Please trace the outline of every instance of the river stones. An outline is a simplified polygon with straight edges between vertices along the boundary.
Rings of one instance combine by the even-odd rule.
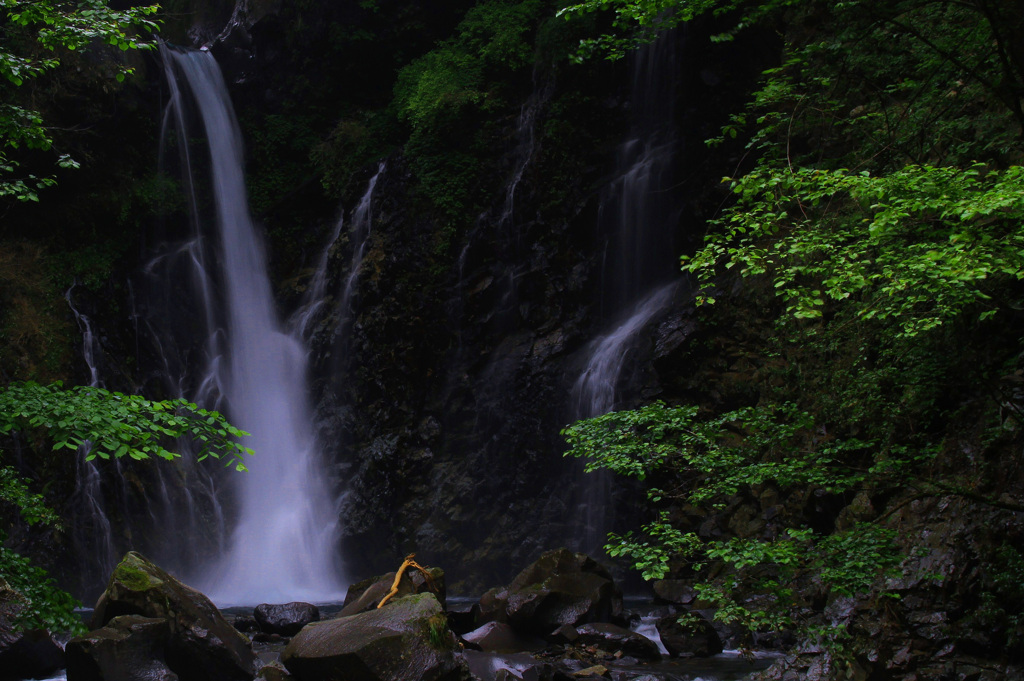
[[[86,635],[73,638],[66,645],[68,681],[179,681],[179,677],[168,667],[165,658],[165,646],[171,632],[167,619],[142,617],[138,615],[123,615],[114,618],[103,627],[92,631]]]
[[[700,618],[693,627],[685,627],[679,623],[679,615],[668,615],[658,620],[656,627],[663,644],[672,657],[708,657],[722,652],[723,648],[722,641],[710,622],[699,613],[690,611],[689,616]]]
[[[492,621],[507,622],[517,629],[545,637],[562,625],[574,625],[609,620],[620,614],[622,609],[622,596],[607,570],[587,555],[560,548],[546,553],[524,570],[506,587],[491,589],[480,600],[481,623]]]
[[[548,644],[542,639],[520,633],[507,624],[499,622],[490,622],[462,636],[463,640],[478,647],[481,651],[503,653],[540,650]]]
[[[612,653],[621,652],[625,655],[645,660],[661,660],[661,655],[660,651],[654,642],[642,635],[609,623],[590,623],[577,627],[578,638],[575,643],[579,645],[591,645]]]
[[[169,667],[184,681],[249,681],[253,678],[255,658],[249,640],[228,623],[211,601],[203,594],[185,585],[136,552],[128,552],[115,569],[106,590],[97,602],[92,622],[93,628],[100,628],[119,615],[134,615],[167,620],[169,631],[166,646],[166,659]]]
[[[301,681],[469,681],[469,671],[455,636],[448,627],[446,617],[437,599],[430,593],[409,596],[392,601],[385,607],[354,615],[313,623],[307,626],[293,638],[282,654],[281,661],[290,673]]]
[[[292,602],[284,604],[260,604],[254,610],[254,618],[260,630],[265,633],[291,637],[295,635],[306,625],[320,619],[319,609],[313,604],[302,602]]]
[[[389,592],[394,583],[396,572],[391,572],[386,574],[366,579],[350,586],[347,592],[343,607],[338,616],[348,616],[376,609],[377,605]],[[430,577],[429,581],[418,569],[406,569],[399,582],[397,591],[393,598],[398,598],[417,593],[433,593],[444,609],[446,602],[445,574],[443,569],[435,567],[425,568]]]

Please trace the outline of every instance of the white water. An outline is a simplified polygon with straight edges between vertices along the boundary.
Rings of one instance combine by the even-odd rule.
[[[536,123],[538,115],[551,96],[552,88],[550,82],[540,87],[537,83],[537,73],[535,69],[533,92],[522,106],[517,120],[516,135],[517,144],[515,149],[513,174],[506,185],[505,200],[502,214],[499,219],[499,225],[507,228],[514,226],[515,195],[526,169],[532,160],[536,146]]]
[[[296,338],[284,332],[275,310],[262,241],[249,214],[243,174],[242,138],[219,69],[210,53],[164,50],[164,56],[184,78],[199,113],[209,144],[218,247],[216,274],[197,276],[202,291],[197,302],[211,316],[212,299],[221,300],[224,356],[211,355],[207,380],[222,397],[228,417],[235,425],[253,434],[244,441],[257,454],[246,462],[250,471],[232,476],[237,491],[238,515],[224,556],[205,569],[196,582],[214,601],[223,604],[334,600],[342,593],[337,557],[337,518],[328,484],[320,469],[320,454],[313,430],[313,417],[307,394],[306,347]],[[213,280],[220,282],[223,290],[213,289]]]
[[[677,62],[672,34],[665,34],[633,55],[632,123],[625,140],[619,147],[615,174],[602,195],[599,222],[610,241],[602,272],[608,305],[618,320],[612,330],[592,343],[589,360],[575,387],[576,417],[583,418],[605,414],[616,406],[627,350],[656,314],[671,302],[673,289],[678,278],[678,256],[670,245],[677,212],[672,184],[672,164],[677,150],[672,101]]]
[[[343,212],[336,223],[329,240],[322,254],[316,270],[311,278],[303,297],[303,302],[293,317],[291,325],[297,337],[304,340],[308,339],[313,326],[317,321],[326,301],[324,296],[327,280],[327,273],[332,247],[340,235],[345,223]]]
[[[372,225],[372,204],[374,191],[379,177],[385,171],[386,163],[382,161],[351,216],[353,249],[349,275],[346,279],[341,295],[342,301],[340,308],[343,320],[349,316],[356,283]],[[294,316],[291,325],[297,338],[304,340],[309,338],[311,331],[327,301],[326,291],[328,279],[328,270],[331,252],[345,225],[344,211],[338,220],[305,292],[302,304]]]
[[[73,531],[76,539],[88,547],[79,554],[88,558],[98,575],[104,576],[114,569],[118,558],[108,511],[108,503],[103,490],[103,478],[96,462],[87,460],[87,447],[83,444],[76,453],[77,468],[73,502],[77,510]],[[72,292],[75,285],[65,292],[65,299],[73,313],[82,336],[82,354],[90,373],[90,387],[103,387],[98,363],[101,352],[98,340],[95,336],[90,319],[74,306]],[[118,480],[123,483],[123,476],[117,475]]]
[[[581,419],[601,415],[616,409],[623,370],[641,335],[659,313],[670,304],[678,284],[672,283],[656,289],[637,305],[635,312],[614,328],[608,335],[600,337],[593,342],[588,364],[574,385],[575,411]],[[578,512],[578,521],[582,526],[582,550],[589,552],[598,551],[604,543],[613,514],[609,501],[612,485],[612,475],[607,471],[602,470],[585,474]]]
[[[369,182],[367,189],[353,213],[352,220],[352,253],[348,274],[343,285],[338,308],[340,317],[337,332],[340,336],[351,321],[354,312],[353,303],[366,249],[372,229],[373,216],[372,211],[372,203],[373,195],[378,179],[385,169],[385,162],[379,164],[378,171]]]
[[[598,416],[607,413],[615,408],[618,391],[618,382],[638,335],[649,325],[653,318],[670,303],[677,285],[673,282],[656,289],[637,305],[634,312],[607,335],[598,338],[593,343],[588,365],[578,379],[572,392],[576,398],[576,412],[582,417]]]
[[[618,149],[615,175],[603,192],[598,223],[608,242],[602,268],[605,309],[618,317],[610,331],[594,340],[589,347],[589,357],[573,388],[574,414],[578,419],[603,415],[620,406],[623,390],[631,377],[622,375],[628,359],[654,318],[671,303],[678,281],[678,264],[671,238],[677,215],[673,199],[672,166],[677,147],[673,121],[673,88],[677,63],[672,35],[665,35],[633,56],[632,121],[627,137]],[[576,520],[582,527],[582,550],[600,550],[614,514],[610,501],[612,482],[607,470],[584,475],[582,468]]]

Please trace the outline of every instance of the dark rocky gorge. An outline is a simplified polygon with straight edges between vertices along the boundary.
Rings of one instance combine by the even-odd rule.
[[[233,625],[203,594],[191,589],[137,553],[129,553],[117,566],[92,615],[90,632],[70,639],[63,654],[54,646],[56,661],[43,662],[39,649],[4,640],[5,679],[51,673],[67,664],[67,681],[100,681],[158,679],[196,681],[293,678],[302,681],[417,681],[485,679],[537,679],[567,681],[571,679],[676,679],[688,666],[659,666],[662,656],[654,642],[619,625],[628,624],[620,591],[606,570],[584,555],[561,549],[545,553],[507,586],[489,590],[466,616],[444,612],[443,571],[432,567],[415,580],[409,572],[387,574],[354,586],[340,611],[322,619],[316,606],[307,603],[261,604],[252,611],[254,617],[233,616]],[[718,634],[709,626],[704,634],[690,636],[689,646],[672,650],[673,658],[706,658],[722,651]],[[379,583],[393,588],[373,591]]]
[[[87,108],[78,91],[61,94],[47,115],[56,128],[90,131],[75,147],[96,169],[65,179],[36,207],[6,202],[0,252],[0,378],[64,381],[197,402],[255,434],[249,473],[234,473],[184,447],[179,463],[59,458],[33,437],[0,439],[0,452],[58,511],[64,526],[42,532],[2,514],[6,544],[45,566],[73,595],[96,605],[90,632],[63,645],[59,633],[13,626],[29,601],[0,580],[0,680],[45,677],[66,662],[69,680],[392,679],[515,681],[738,679],[774,662],[760,679],[995,681],[1022,675],[1024,539],[1021,520],[1019,310],[997,331],[965,322],[947,333],[960,357],[922,342],[908,350],[871,335],[845,334],[869,359],[854,363],[845,345],[804,335],[777,351],[781,308],[767,281],[748,281],[720,268],[714,310],[697,305],[698,284],[679,272],[679,255],[693,253],[731,196],[719,179],[753,167],[758,148],[733,116],[753,98],[761,72],[786,61],[778,25],[710,43],[730,17],[703,18],[620,61],[570,62],[566,55],[604,24],[555,20],[556,2],[367,2],[182,0],[167,3],[162,49],[134,59],[138,77],[106,88]],[[742,409],[778,394],[821,417],[796,450],[833,442],[835,413],[863,419],[847,432],[862,451],[895,452],[933,436],[917,478],[840,489],[825,473],[808,485],[744,479],[727,499],[701,505],[685,497],[701,475],[620,479],[564,458],[563,428],[574,420],[654,403],[698,405],[701,416]],[[731,575],[721,562],[674,555],[650,586],[600,547],[657,517],[706,541],[773,541],[800,527],[822,537],[872,522],[886,530],[899,557],[868,590],[830,590],[820,577],[800,575],[787,585],[804,628],[723,625],[716,604],[694,585]],[[796,129],[785,153],[823,154],[854,143]],[[926,406],[874,441],[866,435],[901,404],[918,399]],[[888,369],[885,360],[945,353],[950,359],[920,371]],[[731,596],[755,612],[767,597],[737,578]],[[430,570],[386,573],[411,552]],[[896,393],[849,392],[832,387],[847,379]],[[622,589],[645,600],[643,613],[623,605]],[[985,401],[996,405],[996,427],[980,415]],[[771,451],[766,469],[786,461],[788,450]],[[739,136],[705,147],[725,126]],[[850,323],[830,307],[822,319]]]

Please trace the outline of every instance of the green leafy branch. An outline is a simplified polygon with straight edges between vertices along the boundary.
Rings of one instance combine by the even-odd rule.
[[[160,29],[154,16],[159,9],[158,5],[115,10],[108,6],[106,0],[81,0],[71,3],[54,0],[0,0],[0,11],[5,20],[7,37],[0,49],[0,83],[17,89],[62,65],[60,51],[82,51],[97,45],[112,46],[123,51],[153,48],[154,43],[146,38]],[[48,151],[52,146],[52,140],[39,113],[4,103],[0,108],[0,197],[12,197],[22,201],[38,201],[38,192],[57,183],[53,178],[40,178],[33,175],[13,178],[19,163],[10,157],[10,150],[22,148]],[[117,62],[114,77],[119,83],[134,72],[126,63]],[[61,155],[56,164],[63,168],[75,168],[79,165],[67,155]]]
[[[703,414],[694,406],[671,407],[659,402],[632,411],[612,413],[572,424],[563,431],[569,445],[567,455],[588,458],[587,470],[606,468],[641,480],[657,472],[660,481],[677,483],[676,491],[649,490],[648,499],[657,506],[667,498],[700,508],[723,509],[727,502],[753,490],[771,487],[781,490],[815,489],[831,494],[900,484],[908,470],[929,459],[921,452],[853,438],[840,439],[821,436],[822,428],[810,414],[789,403],[743,408],[718,416]],[[637,532],[610,535],[606,549],[611,556],[628,558],[646,579],[661,579],[682,564],[703,575],[695,586],[702,599],[716,608],[716,618],[755,630],[776,630],[793,625],[800,617],[799,585],[814,579],[825,589],[839,595],[867,592],[903,558],[894,545],[892,532],[876,525],[864,524],[829,535],[818,535],[806,528],[787,526],[761,537],[711,540],[681,529],[669,510],[661,510],[658,518]],[[887,466],[872,469],[874,458],[885,459]],[[701,573],[710,564],[715,569]]]
[[[719,228],[707,236],[705,246],[693,256],[683,256],[683,269],[695,273],[709,291],[722,271],[735,268],[743,277],[767,275],[794,319],[822,317],[827,299],[856,305],[860,318],[892,320],[900,326],[899,336],[912,337],[976,308],[979,319],[989,318],[1007,305],[1016,307],[1019,301],[994,298],[997,280],[1017,281],[1024,277],[1024,167],[1014,166],[999,172],[978,163],[968,168],[909,166],[880,177],[840,170],[760,170],[730,181],[738,204],[712,223]],[[709,292],[700,297],[703,303],[714,303],[714,295]]]
[[[128,395],[88,386],[63,387],[59,382],[46,386],[27,382],[11,384],[0,390],[0,433],[45,431],[55,449],[85,449],[87,460],[127,457],[138,460],[156,457],[171,460],[179,456],[165,446],[177,438],[186,438],[199,445],[198,460],[210,457],[225,459],[225,465],[244,471],[244,457],[253,451],[235,440],[249,434],[229,424],[220,413],[203,409],[183,399],[152,401],[138,395]]]
[[[31,492],[26,483],[11,466],[0,466],[0,501],[11,504],[18,509],[20,515],[29,525],[40,524],[47,526],[59,526],[59,518],[47,504],[41,495]]]
[[[721,15],[733,12],[738,13],[735,23],[728,31],[711,38],[716,41],[729,40],[739,31],[764,20],[768,16],[784,8],[802,3],[807,0],[770,0],[766,2],[750,3],[743,0],[588,0],[584,2],[571,4],[558,11],[557,15],[567,19],[593,13],[612,12],[612,31],[598,36],[581,40],[573,59],[578,62],[598,55],[611,60],[621,59],[630,51],[651,42],[661,33],[705,14]]]

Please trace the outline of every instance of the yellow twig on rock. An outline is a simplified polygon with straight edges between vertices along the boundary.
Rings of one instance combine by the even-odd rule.
[[[432,591],[437,591],[431,577],[426,568],[420,565],[413,560],[415,552],[407,556],[396,573],[393,583],[390,590],[382,599],[377,606],[378,609],[387,603],[398,591],[400,581],[403,575],[408,569],[413,568],[418,570],[423,574],[429,589]]]

